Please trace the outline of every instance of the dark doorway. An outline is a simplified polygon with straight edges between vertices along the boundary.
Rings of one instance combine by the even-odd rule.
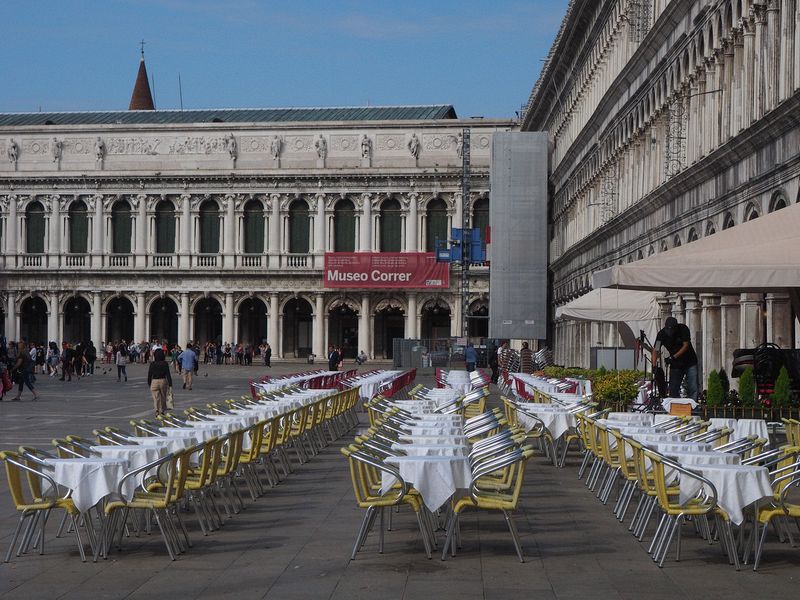
[[[123,340],[128,342],[133,341],[134,327],[134,307],[129,299],[122,297],[118,297],[111,300],[107,306],[106,313],[106,340],[116,344]]]
[[[360,349],[357,347],[358,343],[358,313],[348,305],[344,304],[340,304],[332,308],[329,314],[329,330],[328,335],[329,343],[342,348],[344,358],[354,359],[357,355]]]
[[[64,307],[63,340],[74,344],[88,342],[91,337],[91,308],[88,301],[84,297],[75,296],[66,301]]]
[[[195,305],[195,331],[193,341],[201,345],[207,342],[212,341],[218,345],[223,342],[222,337],[222,308],[219,302],[213,298],[203,298]],[[225,342],[235,343],[236,340],[225,340]]]
[[[374,348],[374,353],[376,357],[393,358],[393,340],[396,338],[404,338],[405,334],[405,322],[404,311],[398,307],[389,307],[375,312]]]
[[[267,336],[267,311],[265,303],[261,300],[257,298],[248,298],[241,303],[239,309],[239,323],[238,342],[258,346]]]
[[[160,342],[166,340],[169,345],[179,343],[178,338],[178,308],[175,302],[171,298],[157,298],[151,305],[150,312],[150,340],[156,339]],[[185,340],[180,343],[186,343]]]
[[[446,338],[450,337],[451,327],[451,316],[449,306],[437,300],[427,304],[423,309],[421,322],[422,338],[427,339],[433,339]]]
[[[48,342],[47,319],[47,306],[44,300],[38,296],[32,298],[28,298],[22,303],[20,311],[20,339],[29,343],[40,344],[45,344]],[[52,332],[54,338],[58,332]]]
[[[293,355],[299,358],[308,357],[312,352],[312,307],[305,299],[295,298],[286,303],[284,310],[283,339],[283,348],[284,356]]]

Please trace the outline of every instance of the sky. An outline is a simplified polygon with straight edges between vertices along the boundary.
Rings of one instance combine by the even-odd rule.
[[[126,110],[139,62],[140,40],[144,39],[145,61],[153,82],[157,110],[180,107],[178,78],[180,74],[184,108],[226,108],[424,104],[453,104],[459,116],[512,117],[527,100],[565,12],[568,0],[326,0],[2,0],[0,71],[0,112],[99,110]]]

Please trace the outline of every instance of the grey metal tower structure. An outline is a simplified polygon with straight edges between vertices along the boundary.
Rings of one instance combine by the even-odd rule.
[[[461,276],[461,337],[466,337],[468,333],[468,320],[470,284],[469,279],[469,270],[471,258],[471,237],[468,233],[470,226],[471,192],[470,139],[470,128],[462,128],[462,221]]]

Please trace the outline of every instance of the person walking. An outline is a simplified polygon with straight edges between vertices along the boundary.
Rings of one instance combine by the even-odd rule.
[[[333,345],[329,345],[328,350],[328,363],[329,371],[338,371],[341,358],[339,352],[335,349]]]
[[[84,356],[86,363],[86,375],[94,375],[94,370],[95,364],[97,357],[97,350],[92,341],[89,341],[84,352]]]
[[[477,353],[472,343],[468,342],[465,349],[465,366],[467,371],[470,372],[474,371],[477,361]]]
[[[34,362],[22,341],[18,343],[17,351],[18,349],[17,358],[13,368],[14,376],[19,385],[17,396],[11,399],[14,401],[20,401],[24,386],[27,386],[29,390],[33,393],[33,400],[39,400],[39,395],[34,386],[35,378],[33,372]]]
[[[164,414],[167,409],[167,398],[169,391],[172,387],[172,380],[169,366],[165,359],[165,353],[160,347],[153,352],[153,362],[150,363],[148,371],[148,385],[150,389],[153,400],[154,408],[156,416]]]
[[[124,375],[124,381],[127,382],[127,375],[126,368],[129,363],[129,353],[127,345],[124,341],[118,345],[118,347],[115,358],[115,364],[117,365],[118,377],[118,383],[121,379]]]
[[[47,352],[47,357],[48,375],[51,377],[57,375],[58,371],[59,357],[59,353],[58,346],[55,341],[50,341]]]
[[[62,365],[62,375],[60,379],[62,381],[66,380],[71,382],[74,365],[75,352],[71,344],[67,342],[63,342],[63,348],[61,357]]]
[[[193,378],[195,367],[198,361],[197,355],[192,347],[191,342],[188,342],[186,348],[179,354],[178,358],[183,374],[183,389],[192,390]]]
[[[264,359],[264,366],[271,368],[271,364],[272,350],[270,344],[266,343],[263,353]]]
[[[532,351],[529,347],[528,342],[523,342],[520,352],[520,372],[522,373],[531,374],[534,369],[534,356]]]

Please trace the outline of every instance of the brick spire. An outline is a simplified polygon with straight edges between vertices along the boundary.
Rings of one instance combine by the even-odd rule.
[[[144,57],[143,47],[142,47],[140,63],[132,95],[129,106],[129,110],[155,110],[145,64]]]

